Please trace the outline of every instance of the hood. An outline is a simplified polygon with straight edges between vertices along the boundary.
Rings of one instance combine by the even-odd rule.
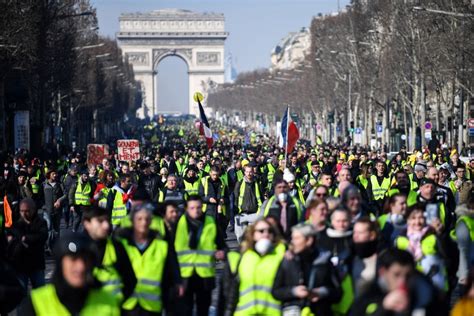
[[[467,216],[474,217],[474,209],[469,209],[467,205],[468,204],[461,204],[456,207],[455,212],[458,217],[463,216]]]

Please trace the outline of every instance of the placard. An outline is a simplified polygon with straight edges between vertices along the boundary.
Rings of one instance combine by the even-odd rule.
[[[140,141],[136,140],[131,139],[133,140],[118,140],[117,142],[118,154],[118,160],[121,161],[136,161],[136,160],[140,159],[140,153],[139,142]]]
[[[89,166],[101,164],[103,159],[107,157],[109,154],[109,146],[105,144],[88,144],[87,147],[87,165]]]
[[[15,149],[21,148],[22,149],[30,150],[30,130],[29,115],[29,111],[16,111],[14,118],[14,143]]]

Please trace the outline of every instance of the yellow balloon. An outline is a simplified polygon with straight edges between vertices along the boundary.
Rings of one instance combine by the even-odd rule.
[[[197,101],[202,102],[204,98],[204,97],[200,92],[196,92],[193,97],[195,102],[199,102]]]

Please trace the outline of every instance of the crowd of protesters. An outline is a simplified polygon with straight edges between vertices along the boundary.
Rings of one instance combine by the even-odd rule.
[[[240,139],[217,142],[211,149],[201,145],[177,128],[168,128],[160,134],[161,145],[142,147],[142,159],[128,162],[118,161],[113,153],[96,165],[87,163],[85,154],[77,151],[49,159],[39,159],[23,152],[2,157],[3,170],[0,176],[0,192],[3,198],[0,220],[0,315],[16,310],[22,315],[209,315],[211,309],[219,315],[474,315],[474,196],[473,191],[474,159],[463,163],[457,151],[446,147],[424,148],[409,154],[404,147],[392,157],[379,150],[335,144],[301,145],[288,154],[267,138],[255,139],[245,143]],[[45,277],[46,258],[54,258],[54,271],[50,280]],[[239,247],[228,247],[235,235]]]

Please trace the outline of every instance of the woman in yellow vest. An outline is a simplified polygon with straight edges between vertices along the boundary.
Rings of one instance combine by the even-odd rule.
[[[55,245],[56,262],[56,266],[51,283],[39,288],[33,290],[25,305],[22,310],[22,315],[35,315],[42,316],[59,315],[63,316],[74,315],[94,316],[103,315],[117,316],[121,314],[117,299],[113,295],[101,288],[101,284],[95,280],[92,274],[94,266],[94,255],[87,239],[84,235],[80,235],[76,233],[65,233]]]
[[[417,269],[430,277],[434,285],[441,290],[447,290],[447,278],[445,264],[443,256],[443,251],[439,242],[436,232],[427,222],[425,215],[425,207],[419,203],[414,206],[409,208],[406,213],[407,230],[395,239],[394,244],[397,248],[410,252],[413,256],[417,265]]]
[[[184,289],[181,284],[176,255],[172,246],[170,247],[167,242],[161,238],[156,231],[150,229],[153,215],[153,206],[149,204],[142,204],[132,210],[130,216],[132,221],[133,227],[121,232],[121,236],[120,240],[123,244],[131,263],[137,279],[137,284],[133,293],[122,305],[122,313],[125,315],[161,315],[163,309],[166,305],[166,300],[173,290],[178,290],[180,296],[184,293]]]
[[[224,270],[225,306],[225,315],[281,315],[281,305],[279,301],[274,298],[271,292],[278,268],[284,256],[284,252],[278,250],[279,241],[269,221],[265,219],[260,219],[246,229],[244,241],[241,245],[241,255],[236,252],[229,252],[227,265]]]

